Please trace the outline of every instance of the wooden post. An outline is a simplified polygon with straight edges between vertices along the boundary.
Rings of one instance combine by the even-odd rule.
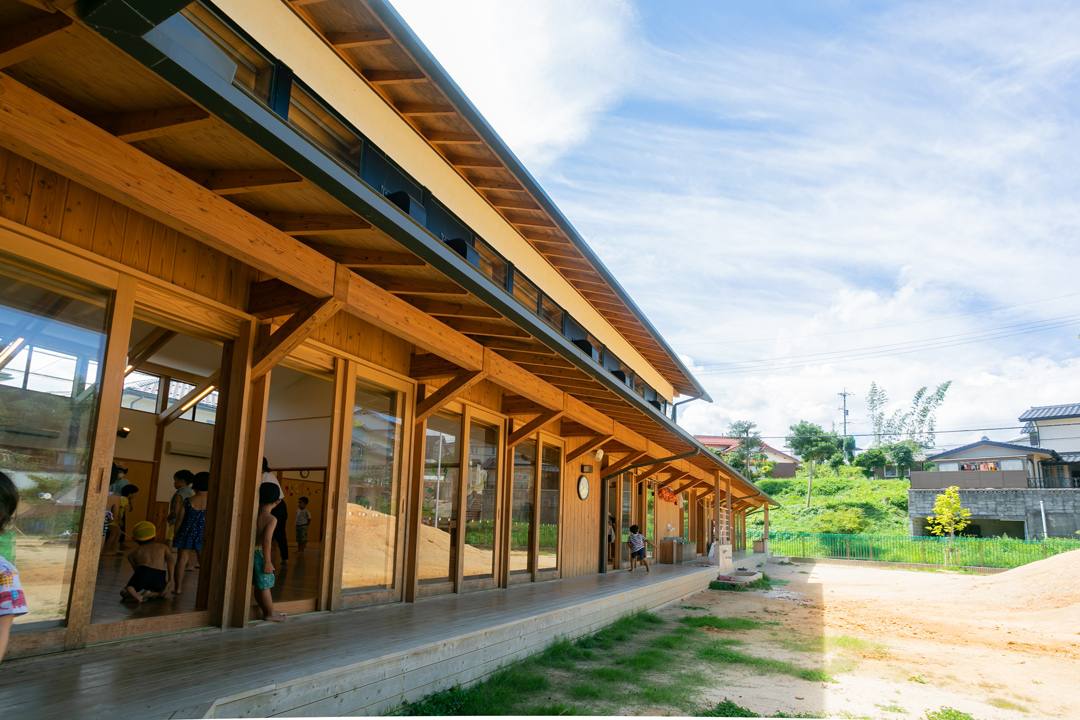
[[[514,457],[515,445],[509,444],[513,434],[513,420],[507,419],[504,435],[502,465],[502,476],[499,484],[500,492],[498,505],[501,517],[496,523],[497,533],[501,540],[501,552],[497,553],[496,581],[499,588],[507,588],[509,584],[509,560],[512,543],[512,529]],[[529,438],[525,437],[519,440],[524,441]]]
[[[530,524],[529,547],[529,555],[528,566],[530,570],[532,583],[538,580],[539,550],[539,534],[542,461],[542,442],[537,434],[536,450],[534,456],[534,471],[533,494],[531,508],[532,516]]]
[[[320,583],[319,609],[339,610],[341,606],[342,575],[345,546],[346,517],[351,449],[353,412],[356,383],[356,365],[354,361],[338,358],[335,363],[335,375],[327,474],[325,479],[324,530]]]
[[[237,494],[238,502],[235,509],[238,527],[236,531],[236,571],[233,576],[232,611],[232,625],[246,628],[249,619],[252,596],[252,572],[259,487],[264,453],[264,433],[271,377],[271,372],[251,382],[248,396],[247,429],[241,449],[243,456],[242,473],[237,475],[241,486]],[[262,341],[269,336],[269,326],[261,325],[258,330],[258,340]],[[272,548],[264,548],[264,553],[270,553]]]
[[[727,525],[726,538],[726,544],[733,545],[732,528],[733,517],[732,506],[731,481],[729,477],[726,482],[725,505],[725,517]],[[719,472],[717,476],[719,479]]]
[[[101,529],[107,505],[107,497],[123,388],[123,374],[126,366],[135,301],[136,280],[129,276],[120,276],[111,309],[104,360],[101,366],[97,418],[93,431],[91,460],[85,487],[85,501],[78,541],[68,609],[64,643],[64,649],[74,649],[85,646],[89,628],[102,543]]]
[[[763,534],[763,538],[765,554],[769,555],[769,505],[767,501],[763,506],[763,517],[764,521]]]
[[[413,439],[409,461],[408,498],[406,518],[407,528],[407,537],[404,580],[404,598],[406,602],[415,602],[417,598],[418,584],[420,527],[422,523],[422,510],[426,419],[413,423]],[[425,393],[425,386],[421,385],[417,387],[416,401],[420,403]]]

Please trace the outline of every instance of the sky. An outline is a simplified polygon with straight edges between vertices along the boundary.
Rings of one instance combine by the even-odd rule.
[[[733,420],[753,420],[763,436],[781,444],[791,425],[803,419],[842,431],[841,391],[848,391],[848,432],[865,448],[870,430],[865,399],[872,381],[886,389],[892,409],[906,408],[918,388],[953,381],[938,416],[937,448],[1018,436],[1016,418],[1030,406],[1080,402],[1080,44],[1080,6],[1071,3],[921,2],[633,2],[629,0],[546,0],[542,3],[495,0],[392,0],[395,7],[531,172],[713,397],[680,408],[679,423],[696,434],[723,434]]]

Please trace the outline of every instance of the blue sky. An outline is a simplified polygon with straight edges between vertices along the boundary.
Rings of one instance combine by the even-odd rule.
[[[829,426],[840,421],[838,391],[849,389],[850,432],[867,432],[864,396],[872,380],[885,387],[899,408],[920,386],[955,381],[937,423],[942,430],[1007,426],[1030,405],[1080,401],[1080,117],[1076,89],[1080,71],[1080,8],[1067,3],[832,3],[634,2],[610,0],[513,3],[496,0],[395,0],[398,10],[533,173],[712,394],[714,404],[691,403],[679,420],[696,433],[721,433],[736,419],[755,420],[765,436],[781,435],[801,418]],[[985,433],[941,434],[938,446],[959,445]]]

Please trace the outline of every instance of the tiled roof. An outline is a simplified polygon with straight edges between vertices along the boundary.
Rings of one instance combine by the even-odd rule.
[[[736,446],[742,439],[725,436],[717,436],[695,435],[694,437],[705,446],[714,449],[726,451]],[[761,441],[763,451],[770,452],[784,457],[797,464],[800,463],[798,459]]]
[[[1080,463],[1080,453],[1060,453],[1061,461],[1065,463]]]
[[[1058,455],[1053,449],[1011,444],[983,439],[982,440],[949,450],[926,458],[927,461],[935,461],[938,459],[947,457],[959,452],[967,450],[981,445],[985,445],[1007,449],[1020,451],[1025,454],[1032,453],[1055,456]]]
[[[1017,419],[1022,422],[1032,420],[1054,419],[1063,418],[1080,417],[1080,403],[1072,403],[1059,405],[1032,407]]]

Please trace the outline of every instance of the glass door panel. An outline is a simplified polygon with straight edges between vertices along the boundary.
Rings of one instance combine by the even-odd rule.
[[[530,547],[532,531],[532,515],[533,511],[536,475],[536,440],[531,439],[519,443],[514,449],[514,473],[511,494],[511,531],[509,567],[511,574],[519,573],[531,573],[533,569],[530,554]]]
[[[494,577],[494,545],[498,474],[500,429],[496,426],[474,421],[470,421],[468,466],[465,481],[465,519],[464,576],[467,580]]]
[[[449,582],[454,574],[456,566],[455,550],[458,522],[457,498],[460,475],[460,460],[462,416],[456,413],[441,412],[428,419],[424,450],[424,473],[422,495],[422,515],[417,563],[420,584]]]
[[[538,541],[538,570],[549,570],[557,568],[558,535],[559,531],[562,452],[560,448],[543,443],[541,459]]]

